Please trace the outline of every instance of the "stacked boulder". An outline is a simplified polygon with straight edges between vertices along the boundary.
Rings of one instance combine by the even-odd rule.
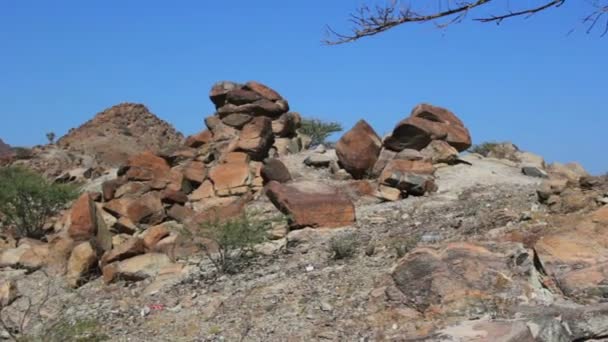
[[[444,163],[450,164],[458,161],[458,153],[471,147],[471,138],[469,132],[460,119],[447,109],[426,104],[420,104],[414,108],[410,116],[397,124],[392,133],[382,141],[369,124],[361,120],[337,142],[336,151],[340,166],[356,179],[369,178],[378,178],[378,187],[377,196],[386,200],[396,200],[409,195],[419,196],[436,190],[434,179],[435,164]]]
[[[269,155],[273,156],[299,152],[307,141],[305,137],[299,136],[297,130],[302,122],[299,113],[289,112],[289,104],[281,95],[272,89],[260,83],[252,81],[242,84],[226,81],[215,83],[209,95],[216,108],[216,113],[205,120],[208,129],[215,136],[217,141],[226,140],[233,144],[226,144],[229,148],[245,152],[254,160],[261,160]],[[238,139],[234,139],[235,135]]]
[[[65,254],[64,271],[71,286],[79,286],[91,271],[101,269],[105,282],[111,282],[117,279],[142,279],[153,276],[167,269],[175,271],[178,267],[170,260],[176,253],[191,251],[192,243],[178,238],[183,229],[195,230],[205,222],[234,217],[242,213],[246,203],[259,194],[265,182],[262,173],[265,159],[271,167],[274,160],[270,156],[299,151],[305,138],[297,134],[301,116],[290,112],[287,101],[271,88],[256,82],[249,82],[244,85],[231,82],[221,82],[213,86],[210,97],[217,109],[216,113],[205,120],[208,129],[187,138],[183,145],[157,153],[145,152],[130,157],[126,163],[118,169],[116,178],[103,182],[99,192],[84,193],[75,203],[64,221],[63,238],[73,247]]]

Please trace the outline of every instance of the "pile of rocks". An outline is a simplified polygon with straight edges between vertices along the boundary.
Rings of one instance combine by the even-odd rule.
[[[410,116],[397,124],[391,135],[382,140],[368,123],[361,120],[337,142],[336,149],[339,165],[355,179],[370,178],[378,178],[378,187],[377,196],[387,200],[397,200],[409,195],[419,196],[436,190],[434,179],[435,164],[451,164],[458,161],[458,153],[465,150],[471,146],[471,136],[459,118],[447,109],[426,104],[420,104],[414,108]]]
[[[103,182],[98,191],[84,193],[75,203],[69,213],[54,226],[60,233],[58,239],[63,242],[58,263],[60,274],[66,273],[71,286],[79,286],[91,270],[101,269],[105,281],[110,282],[116,279],[142,279],[159,273],[165,268],[175,271],[177,267],[166,254],[182,251],[194,246],[177,238],[184,229],[196,229],[205,222],[233,217],[241,214],[246,203],[259,194],[265,182],[262,176],[263,161],[269,156],[297,152],[306,145],[307,138],[296,133],[301,121],[299,114],[288,112],[288,103],[275,91],[257,82],[249,82],[244,85],[228,82],[221,82],[213,86],[210,96],[218,111],[205,120],[208,129],[187,138],[183,145],[159,153],[145,152],[132,156],[117,172],[117,177]],[[32,269],[49,264],[43,256],[55,253],[54,244],[22,242],[27,246],[0,257],[0,263],[22,266],[27,263]],[[30,245],[35,245],[38,257],[32,262],[21,257],[21,251],[33,250]]]

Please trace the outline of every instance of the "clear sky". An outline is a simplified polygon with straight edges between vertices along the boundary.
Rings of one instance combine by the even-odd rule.
[[[428,102],[454,110],[470,129],[475,143],[490,140],[511,140],[524,149],[541,154],[549,161],[579,161],[593,173],[608,172],[608,66],[608,37],[600,38],[599,32],[587,36],[579,22],[588,8],[584,0],[570,0],[563,7],[525,20],[517,19],[498,25],[468,22],[440,30],[430,25],[405,26],[353,44],[332,47],[321,45],[325,23],[345,29],[347,14],[363,0],[316,0],[298,1],[272,0],[192,1],[120,0],[91,1],[73,0],[1,0],[0,8],[0,137],[12,145],[32,145],[45,142],[45,133],[51,130],[61,136],[110,105],[127,101],[144,103],[156,114],[186,134],[202,130],[204,117],[214,111],[207,94],[213,82],[224,79],[239,81],[258,80],[276,89],[288,99],[292,108],[304,115],[339,121],[347,128],[363,117],[382,135],[386,133],[419,102]]]

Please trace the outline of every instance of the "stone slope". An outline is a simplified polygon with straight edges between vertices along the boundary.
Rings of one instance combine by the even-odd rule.
[[[94,158],[101,167],[117,167],[125,163],[130,156],[146,151],[157,153],[166,147],[179,145],[184,137],[168,123],[160,119],[150,112],[147,107],[141,104],[129,103],[123,103],[111,107],[97,114],[93,118],[77,128],[71,130],[57,141],[57,145],[65,150],[90,156]]]

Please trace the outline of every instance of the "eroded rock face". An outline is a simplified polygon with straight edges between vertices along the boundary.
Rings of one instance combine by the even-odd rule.
[[[121,261],[106,265],[102,270],[104,282],[109,283],[119,279],[137,281],[156,276],[164,268],[172,265],[170,258],[167,255],[158,253],[150,253],[140,255]]]
[[[266,184],[271,181],[276,181],[280,183],[285,183],[291,180],[291,175],[289,171],[285,165],[281,161],[277,159],[271,159],[265,162],[261,170],[261,176]]]
[[[356,179],[360,179],[370,174],[378,158],[382,146],[382,142],[380,138],[369,124],[365,120],[360,120],[352,129],[343,135],[336,145],[336,151],[339,161],[346,171],[350,173]]]
[[[71,224],[68,229],[68,233],[70,237],[76,240],[88,240],[94,237],[97,232],[97,221],[95,204],[89,193],[83,193],[76,201],[73,206],[71,212]]]
[[[67,266],[66,280],[71,287],[77,287],[85,281],[84,279],[95,266],[97,262],[97,252],[90,242],[84,242],[77,245],[72,251]]]
[[[420,104],[413,109],[410,117],[398,123],[393,132],[384,142],[384,146],[395,151],[400,151],[407,148],[418,150],[425,148],[432,140],[441,140],[445,141],[452,146],[459,152],[466,150],[471,146],[471,138],[469,132],[458,117],[447,109],[427,104]]]
[[[345,195],[336,189],[321,183],[305,182],[289,185],[285,185],[272,181],[266,187],[266,193],[268,197],[277,208],[292,219],[292,226],[297,228],[308,227],[323,227],[330,228],[341,227],[351,225],[355,222],[355,209],[351,200]]]
[[[606,208],[601,208],[571,226],[567,225],[553,233],[542,236],[534,246],[539,259],[548,275],[554,278],[561,291],[567,296],[583,303],[591,303],[603,301],[608,292],[604,285],[608,280],[608,212]]]
[[[478,312],[487,312],[497,303],[525,301],[543,297],[541,289],[535,287],[530,280],[539,277],[534,266],[533,252],[516,243],[472,243],[460,242],[436,248],[417,248],[398,262],[391,275],[396,285],[406,297],[408,305],[424,313],[469,315]]]

